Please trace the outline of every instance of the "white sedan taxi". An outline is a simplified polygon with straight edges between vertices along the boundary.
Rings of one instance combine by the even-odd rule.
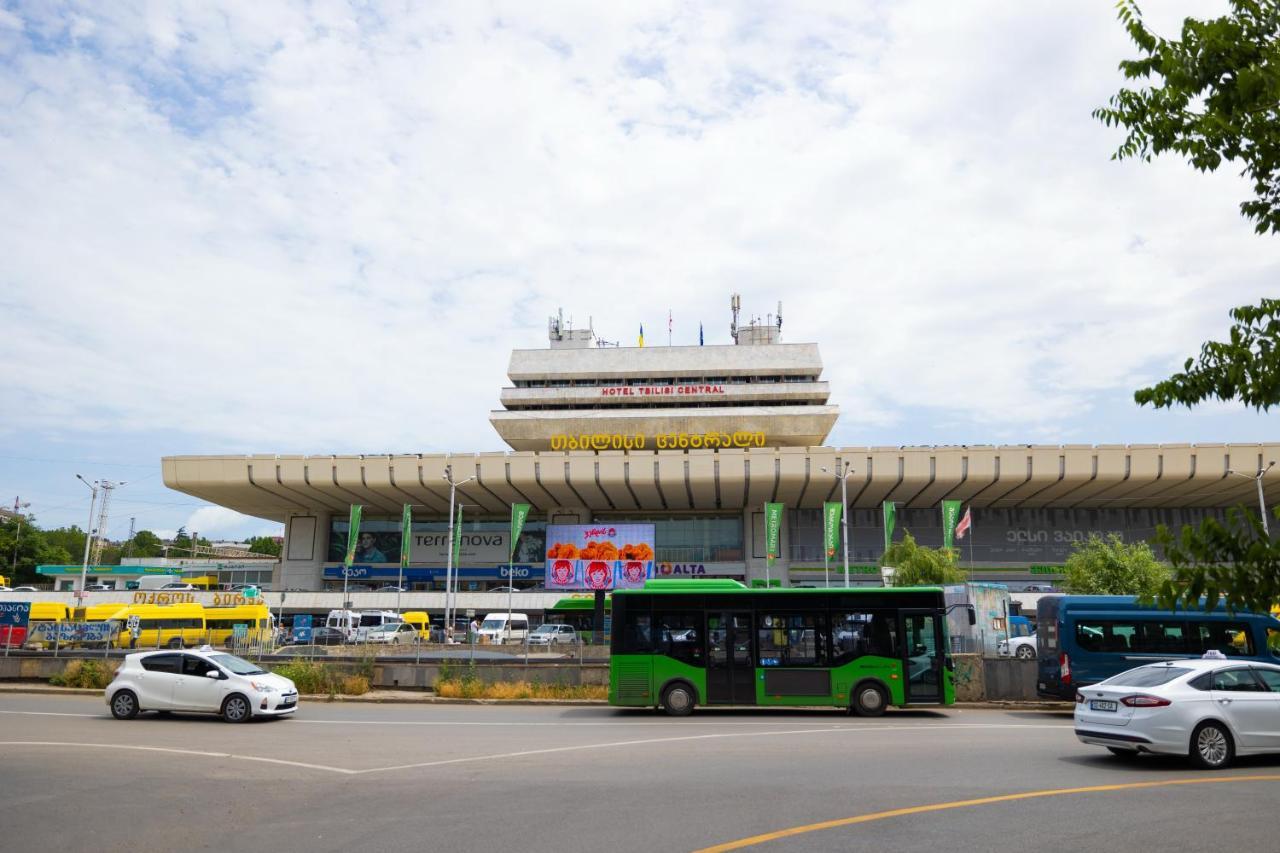
[[[148,652],[127,655],[105,692],[105,701],[116,719],[132,719],[141,711],[173,711],[213,713],[232,723],[246,722],[254,717],[279,717],[294,714],[298,704],[298,692],[292,680],[271,673],[241,658],[205,646],[197,650]]]
[[[1227,767],[1237,755],[1280,752],[1280,666],[1250,660],[1228,659],[1219,652],[1209,652],[1203,659],[1175,660],[1138,667],[1077,691],[1074,718],[1075,733],[1081,742],[1103,746],[1116,755],[1167,754],[1187,756],[1193,766],[1210,770]]]

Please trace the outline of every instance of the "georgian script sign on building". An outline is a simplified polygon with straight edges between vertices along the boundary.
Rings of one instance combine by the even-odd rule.
[[[678,384],[674,385],[638,385],[606,386],[600,387],[600,395],[604,397],[638,397],[661,396],[722,395],[726,393],[724,385],[714,384]]]
[[[628,435],[611,433],[575,434],[555,434],[550,437],[551,450],[616,450],[645,449],[649,447],[660,449],[698,449],[763,447],[766,443],[766,434],[761,432],[736,431],[732,433],[717,432],[697,433],[664,433],[653,436],[641,434]]]

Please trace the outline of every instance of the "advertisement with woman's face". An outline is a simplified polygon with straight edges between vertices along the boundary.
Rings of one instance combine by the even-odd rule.
[[[654,576],[655,525],[649,524],[613,524],[601,523],[590,525],[548,525],[546,532],[546,585],[547,589],[600,591],[618,589],[642,588],[646,580]]]

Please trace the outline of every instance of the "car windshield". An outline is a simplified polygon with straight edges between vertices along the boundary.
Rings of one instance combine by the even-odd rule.
[[[208,659],[236,675],[247,675],[262,674],[266,672],[256,665],[233,655],[227,654],[214,654]]]
[[[1133,669],[1107,679],[1103,684],[1131,687],[1153,687],[1165,684],[1192,671],[1187,668],[1168,666],[1145,666]]]
[[[505,620],[497,619],[487,619],[482,622],[481,627],[482,630],[500,630],[503,626]]]
[[[532,632],[535,634],[545,634],[554,633],[558,630],[557,626],[551,625],[544,625],[537,628]]]

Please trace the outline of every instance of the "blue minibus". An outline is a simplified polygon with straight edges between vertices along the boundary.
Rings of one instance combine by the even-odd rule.
[[[1280,621],[1271,615],[1248,612],[1229,614],[1221,604],[1212,611],[1178,609],[1173,611],[1144,606],[1131,596],[1085,596],[1057,595],[1040,597],[1037,606],[1037,693],[1045,698],[1074,699],[1077,688],[1094,684],[1127,670],[1154,661],[1200,657],[1210,650],[1217,650],[1228,657],[1280,663]]]

